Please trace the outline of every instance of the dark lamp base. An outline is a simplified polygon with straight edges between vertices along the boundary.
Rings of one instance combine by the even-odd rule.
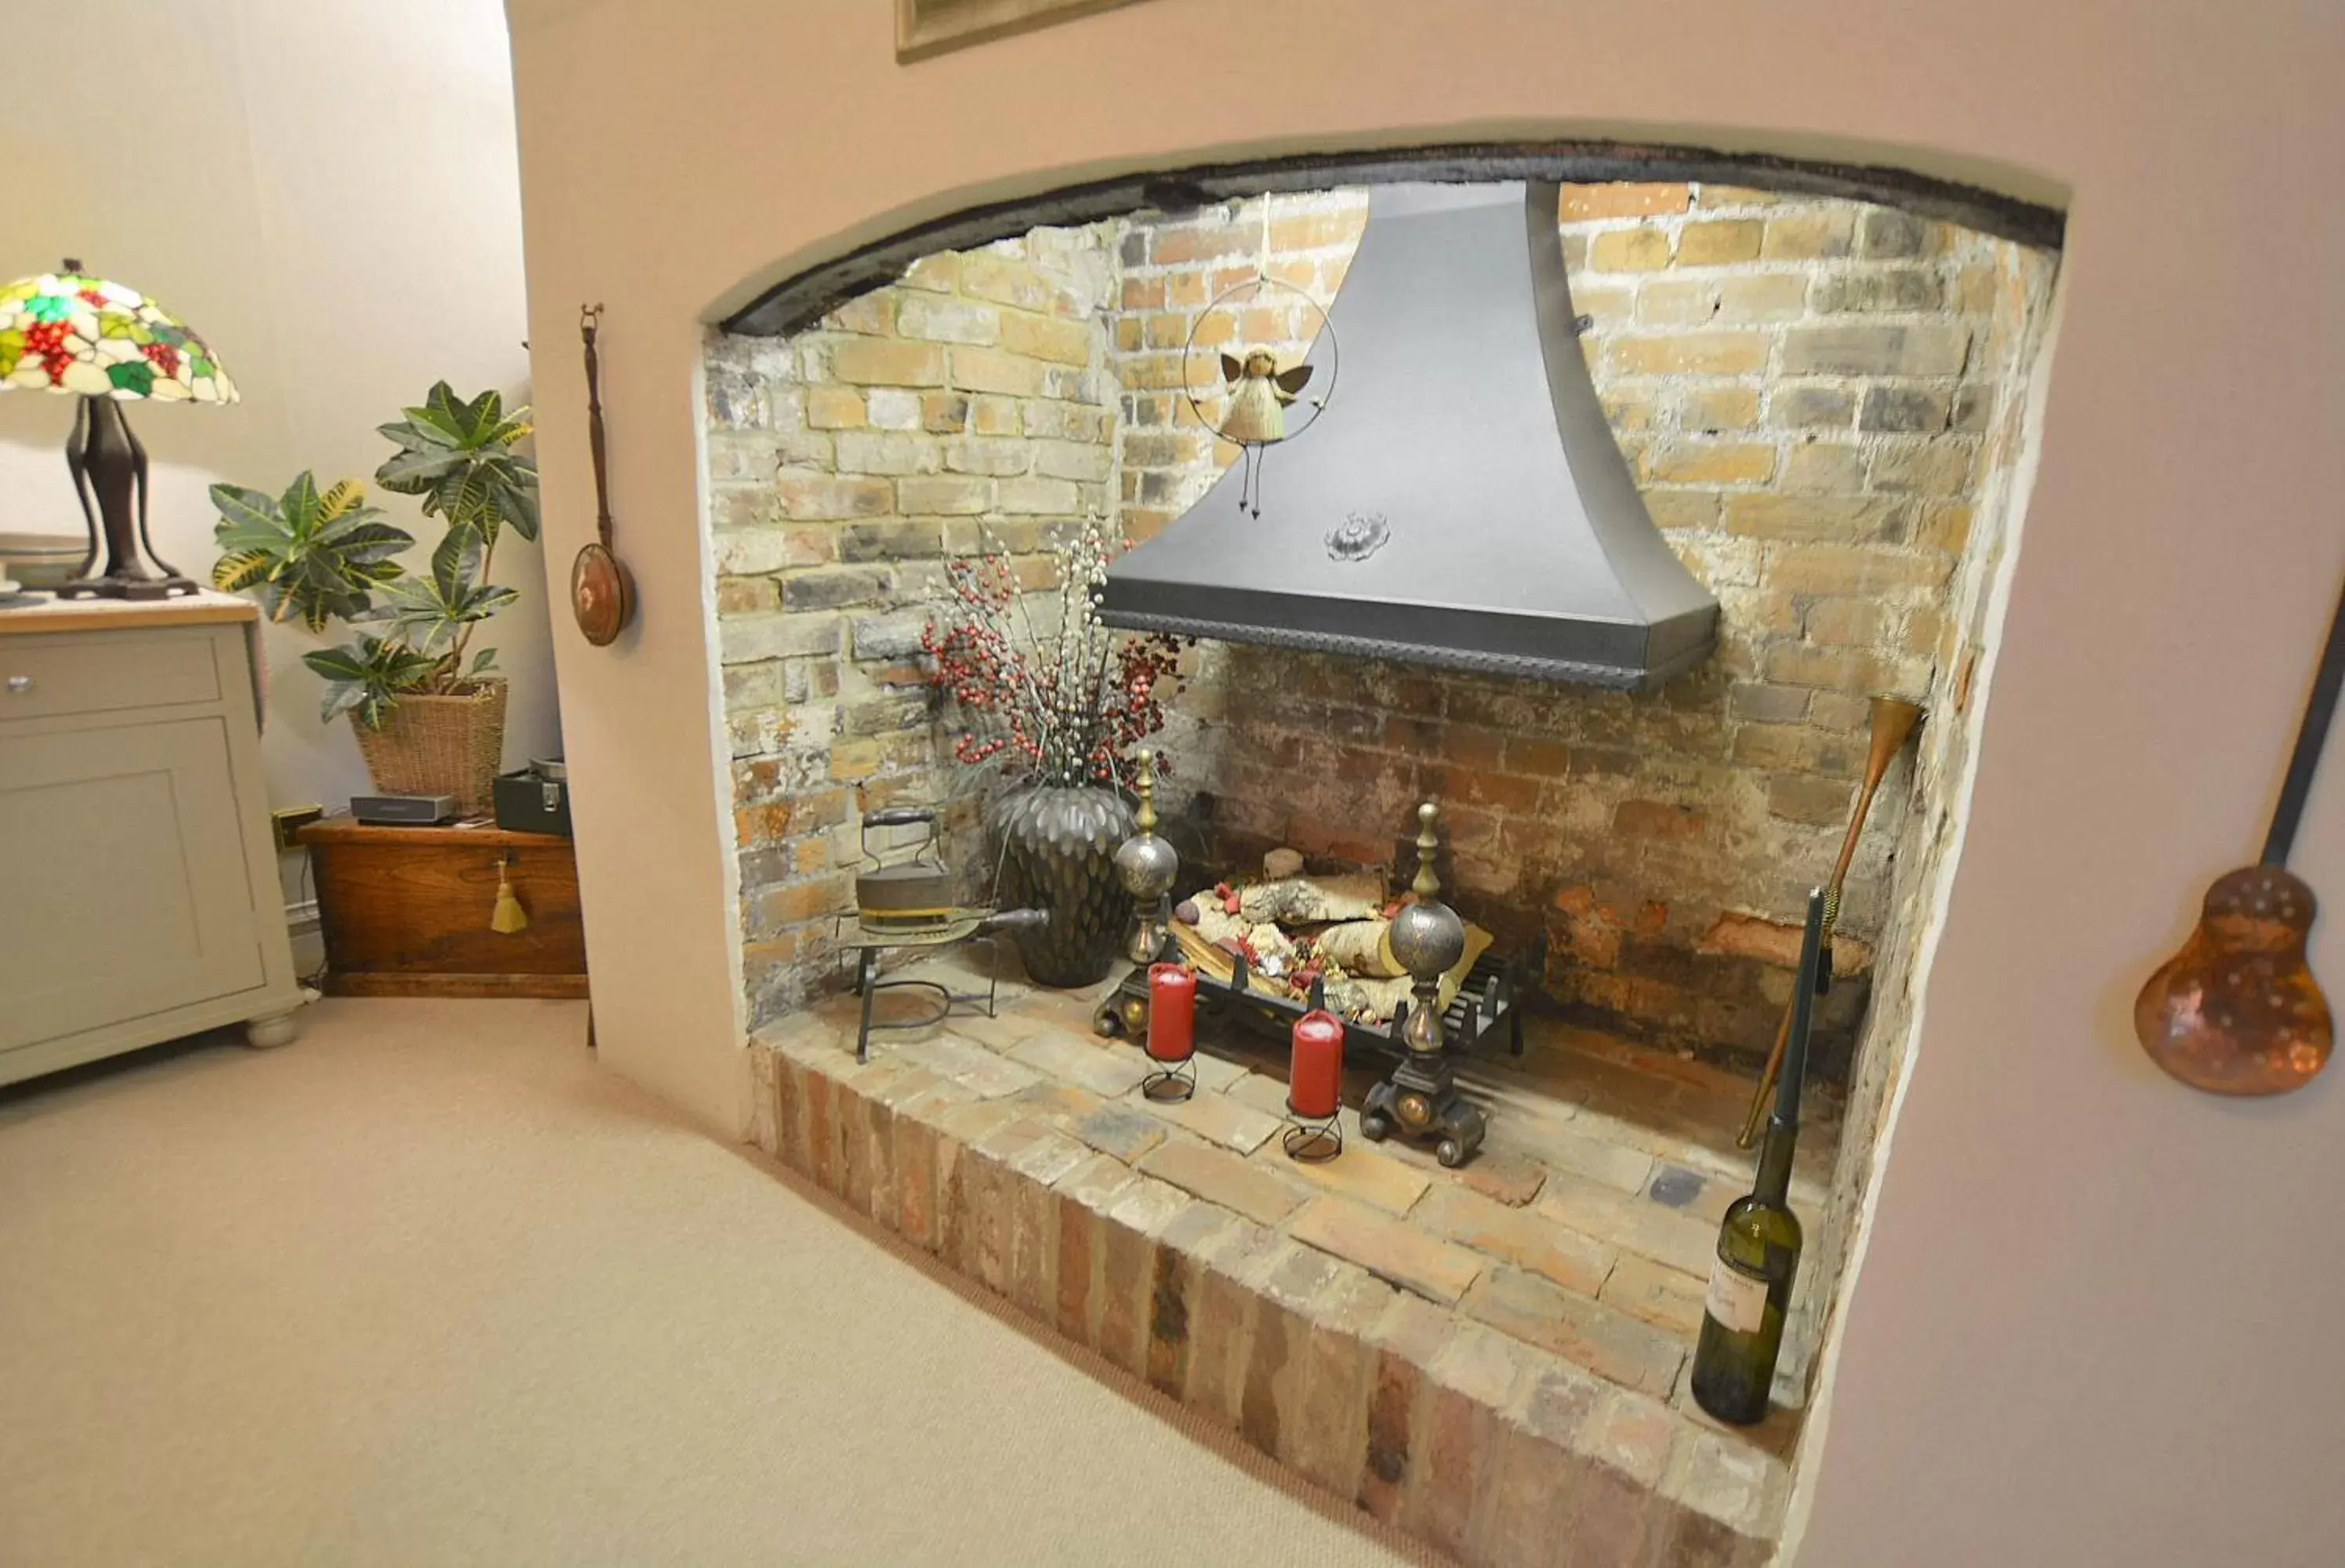
[[[105,570],[66,582],[56,592],[63,600],[109,599],[152,601],[197,594],[199,586],[154,552],[147,527],[147,467],[146,451],[128,425],[119,402],[111,398],[85,396],[79,399],[75,426],[67,440],[66,458],[85,514],[91,550],[79,571],[92,573],[103,551]]]
[[[70,600],[107,598],[133,601],[157,601],[177,596],[192,595],[199,592],[199,585],[188,578],[178,576],[147,578],[103,577],[69,581],[56,589],[57,598]]]

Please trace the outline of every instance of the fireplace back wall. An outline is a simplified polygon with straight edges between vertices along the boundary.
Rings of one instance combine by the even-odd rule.
[[[1214,860],[1240,866],[1277,842],[1337,859],[1383,860],[1423,795],[1443,800],[1460,905],[1508,938],[1550,937],[1549,991],[1576,1017],[1633,1035],[1731,1055],[1764,1051],[1781,1010],[1803,891],[1828,873],[1864,753],[1865,696],[1877,690],[1946,703],[1970,651],[1964,589],[2001,533],[1980,502],[1994,467],[1989,430],[2022,365],[2021,332],[2049,277],[2049,258],[2013,244],[1862,203],[1676,184],[1567,187],[1559,217],[1597,386],[1658,525],[1722,604],[1720,652],[1698,673],[1643,697],[1209,642],[1199,645],[1167,744]],[[791,339],[711,339],[709,449],[751,1014],[771,1017],[828,974],[827,920],[847,897],[852,797],[935,796],[953,784],[912,656],[947,554],[996,536],[1040,586],[1048,547],[1080,516],[1113,510],[1134,539],[1165,526],[1227,462],[1179,396],[1181,348],[1208,299],[1262,270],[1331,300],[1365,221],[1365,192],[1335,191],[1034,233],[961,255],[936,255]],[[1843,1070],[1863,1008],[1914,791],[1902,764],[1885,789],[1848,885],[1839,988],[1819,1042],[1820,1067]]]
[[[1949,698],[1967,647],[1957,609],[1964,560],[1992,554],[2001,519],[1981,517],[1995,416],[2025,369],[2021,333],[2049,283],[2049,257],[1964,228],[1856,202],[1674,183],[1566,187],[1558,217],[1594,381],[1657,526],[1721,604],[1720,650],[1707,666],[1652,696],[1207,643],[1183,704],[1196,723],[1176,750],[1206,805],[1217,861],[1240,867],[1276,843],[1342,859],[1389,859],[1418,798],[1443,801],[1462,906],[1507,937],[1549,936],[1548,991],[1574,1017],[1637,1037],[1734,1057],[1765,1052],[1782,1016],[1806,890],[1828,876],[1866,755],[1867,697],[1880,692],[1926,703]],[[1250,201],[1173,218],[1134,218],[1120,238],[1114,364],[1123,388],[1119,474],[1126,532],[1146,539],[1201,495],[1233,451],[1217,451],[1181,395],[1181,350],[1208,299],[1261,272],[1332,300],[1365,223],[1365,191]],[[1862,1020],[1914,789],[1903,763],[1884,787],[1846,886],[1838,958],[1847,977],[1819,1020],[1818,1070],[1842,1077]],[[1267,526],[1276,521],[1278,453],[1266,455]]]

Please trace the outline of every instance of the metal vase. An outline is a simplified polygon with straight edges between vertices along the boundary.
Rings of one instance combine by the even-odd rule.
[[[1034,784],[1013,791],[1000,798],[993,812],[994,827],[1006,842],[1002,897],[1005,907],[1040,907],[1048,911],[1048,922],[1039,928],[1015,930],[1012,937],[1030,980],[1053,987],[1080,987],[1105,978],[1118,956],[1124,926],[1132,913],[1131,897],[1121,885],[1112,857],[1135,827],[1134,813],[1120,794],[1104,786]]]

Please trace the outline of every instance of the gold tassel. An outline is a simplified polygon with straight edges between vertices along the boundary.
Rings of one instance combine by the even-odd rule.
[[[509,856],[501,856],[498,862],[499,880],[490,929],[500,934],[514,934],[529,926],[529,918],[515,895],[507,872]]]

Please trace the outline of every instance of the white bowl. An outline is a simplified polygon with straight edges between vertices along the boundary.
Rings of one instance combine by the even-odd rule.
[[[11,558],[71,553],[77,556],[86,551],[87,545],[86,537],[79,533],[40,532],[0,530],[0,555]]]
[[[0,565],[5,568],[5,574],[28,588],[53,589],[70,578],[88,551],[85,538],[54,534],[0,531]]]

